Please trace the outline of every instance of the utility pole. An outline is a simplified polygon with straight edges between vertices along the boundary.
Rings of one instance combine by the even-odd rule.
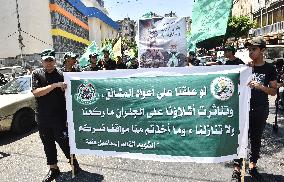
[[[19,10],[18,4],[18,0],[16,0],[16,10],[18,25],[18,31],[19,37],[18,35],[19,47],[21,52],[20,53],[20,59],[22,64],[22,68],[23,67],[27,66],[25,64],[25,62],[23,58],[23,49],[25,46],[23,43],[23,38],[21,34],[22,31],[20,23]]]

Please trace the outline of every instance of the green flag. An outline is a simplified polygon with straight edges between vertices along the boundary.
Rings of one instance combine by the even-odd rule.
[[[231,11],[232,4],[232,0],[196,0],[193,7],[192,20],[192,27],[190,40],[189,40],[191,44],[187,44],[192,46],[188,48],[190,49],[195,48],[195,44],[209,38],[218,36],[223,35],[226,33],[227,25],[228,18]]]
[[[82,67],[84,67],[88,65],[89,64],[88,59],[89,61],[89,55],[95,53],[100,54],[100,49],[97,45],[95,41],[93,41],[87,48],[85,52],[81,57],[79,60],[79,65]]]
[[[143,17],[141,18],[150,19],[153,17],[153,13],[151,12],[149,12],[147,13],[141,16]]]

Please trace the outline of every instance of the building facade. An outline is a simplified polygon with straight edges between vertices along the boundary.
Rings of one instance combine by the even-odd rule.
[[[248,17],[252,18],[252,1],[250,0],[235,0],[233,1],[232,14],[233,16],[237,16],[238,17],[242,15],[243,16],[250,16]]]
[[[0,44],[0,57],[13,62],[22,56],[24,60],[32,62],[39,59],[39,54],[43,49],[54,48],[56,52],[61,53],[71,51],[82,54],[91,41],[96,41],[99,46],[100,42],[106,38],[112,38],[116,37],[118,30],[118,25],[111,19],[107,16],[103,0],[31,0],[17,0],[13,1],[2,1],[0,8],[1,13],[0,16],[0,29],[1,27],[0,41],[6,44]],[[19,33],[22,38],[22,49],[20,49]],[[18,11],[19,16],[14,12]]]
[[[256,23],[257,28],[252,30],[250,33],[254,36],[264,36],[269,43],[272,44],[284,44],[284,35],[283,37],[284,29],[284,1],[282,0],[253,0],[253,4],[252,9],[253,19]]]
[[[23,54],[27,55],[35,53],[39,53],[43,49],[53,47],[53,42],[51,34],[51,19],[49,7],[49,0],[43,0],[39,1],[37,0],[20,0],[16,1],[5,1],[1,2],[0,11],[1,11],[0,18],[1,19],[0,24],[1,31],[0,36],[0,58],[13,58],[21,54],[19,42],[19,36],[17,14],[16,15],[17,10],[16,7],[18,6],[19,19],[21,30],[21,35],[23,39]]]
[[[70,51],[82,54],[86,46],[90,43],[89,38],[89,34],[88,17],[82,13],[67,1],[57,0],[50,0],[49,6],[51,18],[51,33],[53,41],[53,47],[56,52],[63,52]]]
[[[125,18],[122,20],[118,20],[117,22],[119,25],[119,32],[121,37],[122,35],[122,37],[127,39],[131,41],[134,41],[135,39],[136,34],[136,30],[135,26],[136,22],[133,20],[132,20],[128,17],[129,18]]]
[[[118,32],[119,28],[119,25],[110,18],[109,19],[107,11],[103,6],[105,1],[101,0],[80,0],[82,1],[74,0],[68,0],[69,3],[81,12],[88,17],[89,35],[89,39],[92,41],[96,41],[97,45],[100,47],[102,46],[101,43],[103,40],[117,37]]]

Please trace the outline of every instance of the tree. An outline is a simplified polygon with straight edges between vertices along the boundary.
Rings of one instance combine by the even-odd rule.
[[[107,38],[105,39],[101,42],[102,47],[104,47],[110,44],[113,45],[116,41],[117,40],[113,39],[108,38],[110,39]]]
[[[136,59],[138,56],[138,47],[136,41],[132,41],[125,38],[123,38],[122,41],[123,50],[128,50],[132,49],[135,54]]]
[[[126,50],[132,50],[134,53],[134,55],[137,59],[138,55],[138,47],[136,41],[128,40],[127,38],[123,37],[122,40],[122,52],[124,52]],[[108,46],[110,45],[114,46],[114,45],[117,41],[119,37],[118,37],[114,39],[104,39],[102,42],[102,46],[103,48]]]
[[[231,37],[234,37],[235,39],[236,40],[241,37],[245,37],[247,36],[250,29],[255,27],[255,22],[251,21],[249,17],[247,16],[243,16],[235,17],[237,16],[233,16],[229,18],[227,29],[225,36],[225,40],[226,40]]]

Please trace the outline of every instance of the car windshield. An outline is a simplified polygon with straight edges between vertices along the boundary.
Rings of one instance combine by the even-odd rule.
[[[0,94],[17,94],[23,92],[29,91],[31,88],[31,79],[28,77],[18,77],[20,78],[16,78],[4,85],[0,88]]]

